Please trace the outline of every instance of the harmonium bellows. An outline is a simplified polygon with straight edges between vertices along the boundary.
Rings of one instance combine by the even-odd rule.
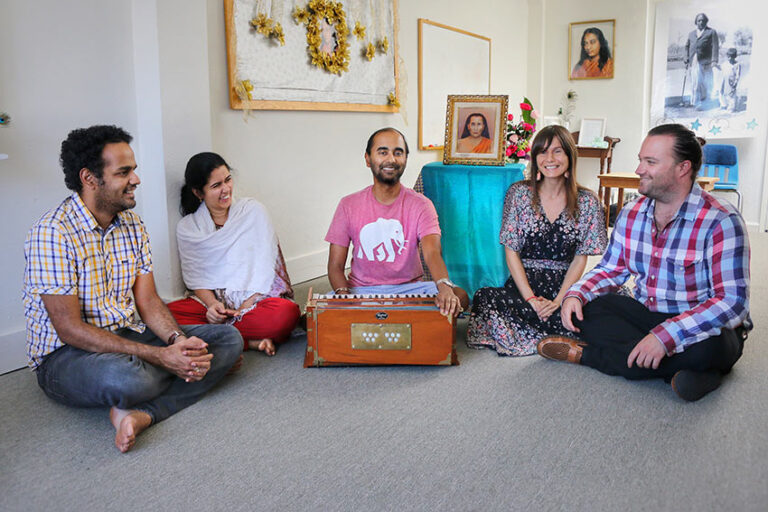
[[[310,291],[306,307],[307,321],[307,347],[304,366],[394,365],[445,365],[458,364],[455,348],[455,333],[456,321],[454,317],[442,315],[434,302],[434,295],[413,294],[403,295],[380,294],[376,295],[338,295],[330,296],[314,294]]]

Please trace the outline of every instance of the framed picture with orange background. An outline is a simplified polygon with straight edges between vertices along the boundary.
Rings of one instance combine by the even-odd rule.
[[[569,79],[573,80],[590,79],[610,79],[614,77],[614,58],[615,20],[594,20],[569,24]]]
[[[450,164],[481,165],[505,165],[505,124],[508,107],[508,95],[449,95],[447,102],[444,155],[443,163]]]

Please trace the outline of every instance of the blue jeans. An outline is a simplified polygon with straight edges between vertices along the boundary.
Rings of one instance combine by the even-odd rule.
[[[243,341],[237,329],[229,325],[189,325],[182,328],[188,335],[199,337],[208,344],[208,352],[213,354],[210,369],[202,380],[189,383],[169,372],[151,364],[138,357],[119,353],[100,353],[90,352],[66,345],[45,356],[37,371],[38,384],[50,398],[69,406],[84,407],[114,406],[121,409],[139,410],[150,414],[153,423],[161,421],[197,401],[223,377],[242,353]],[[115,333],[128,340],[160,347],[167,345],[147,328],[143,334],[123,328]]]

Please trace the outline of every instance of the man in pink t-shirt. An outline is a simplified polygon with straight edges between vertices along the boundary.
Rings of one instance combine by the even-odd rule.
[[[394,128],[385,128],[375,132],[368,141],[364,160],[373,173],[373,185],[345,197],[340,201],[325,239],[330,243],[328,267],[328,276],[335,293],[437,293],[436,304],[444,314],[457,314],[470,303],[466,292],[452,283],[441,255],[440,230],[437,214],[431,200],[400,184],[400,178],[404,172],[409,151],[403,135]],[[420,241],[425,262],[435,282],[421,281],[423,271],[419,253]],[[353,246],[351,271],[348,279],[344,273],[350,242]]]

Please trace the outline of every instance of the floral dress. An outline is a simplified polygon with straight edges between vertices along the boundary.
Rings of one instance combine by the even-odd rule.
[[[607,237],[603,211],[596,196],[588,190],[578,190],[578,220],[574,220],[564,209],[553,223],[548,220],[541,205],[538,214],[534,212],[531,203],[532,195],[529,182],[519,182],[511,185],[506,194],[500,240],[503,245],[519,254],[529,283],[535,295],[552,300],[558,293],[570,264],[576,255],[594,255],[603,253],[607,243]],[[466,343],[473,348],[493,348],[501,355],[523,356],[535,353],[537,343],[544,337],[552,334],[575,336],[562,325],[558,309],[544,323],[520,294],[513,279],[509,277],[503,288],[488,287],[477,290],[474,296]]]

